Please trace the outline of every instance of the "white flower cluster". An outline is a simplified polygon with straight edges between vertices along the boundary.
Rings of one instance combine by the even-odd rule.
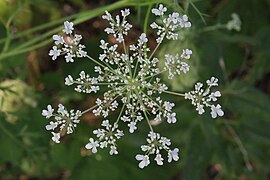
[[[96,77],[91,77],[83,71],[80,71],[82,72],[78,75],[81,76],[74,81],[72,76],[70,75],[68,75],[65,79],[65,85],[70,86],[74,84],[77,84],[76,88],[74,90],[80,93],[89,93],[93,92],[95,93],[100,89],[97,83],[103,79],[101,77],[95,78]]]
[[[141,154],[136,155],[136,158],[139,162],[140,160],[139,167],[142,168],[143,168],[149,165],[150,163],[149,155],[155,154],[156,155],[154,160],[156,161],[157,165],[163,165],[163,160],[164,160],[161,154],[162,149],[163,150],[167,151],[168,155],[168,161],[169,163],[173,161],[171,160],[178,161],[179,157],[178,155],[179,149],[177,148],[171,150],[169,146],[171,145],[171,141],[168,138],[160,136],[160,135],[161,134],[150,131],[148,135],[148,138],[146,139],[148,144],[146,145],[142,145],[141,148],[144,153],[145,151],[145,155],[141,155]]]
[[[103,149],[104,148],[108,148],[106,147],[110,146],[110,150],[109,154],[111,155],[118,154],[117,148],[116,145],[116,140],[121,138],[124,134],[123,131],[122,131],[118,129],[118,126],[115,122],[112,126],[109,122],[109,120],[104,120],[101,125],[102,127],[103,125],[104,129],[98,129],[93,131],[93,135],[94,134],[97,136],[98,140],[96,141],[92,138],[89,139],[89,143],[85,145],[85,148],[90,150],[93,152],[91,153],[96,153],[98,147]]]
[[[183,62],[183,59],[187,59],[186,60],[190,59],[190,57],[192,53],[192,51],[188,49],[184,49],[186,50],[183,50],[182,54],[179,58],[179,56],[177,53],[175,56],[169,55],[171,54],[166,54],[165,57],[166,60],[165,65],[165,70],[168,70],[169,72],[168,78],[171,79],[177,74],[178,75],[180,75],[181,71],[186,74],[189,71],[190,67],[186,62]]]
[[[124,9],[126,10],[121,10],[122,20],[121,20],[119,15],[116,16],[115,19],[113,19],[110,13],[106,11],[106,14],[102,16],[102,18],[108,20],[110,24],[111,27],[106,28],[105,31],[108,34],[113,34],[113,35],[119,43],[123,42],[124,40],[124,36],[128,34],[127,33],[132,27],[132,25],[127,22],[126,17],[130,14],[130,10],[128,9]]]
[[[231,15],[232,19],[231,20],[227,22],[226,27],[228,30],[233,30],[240,31],[241,29],[241,25],[242,23],[238,14],[234,13]]]
[[[58,56],[63,55],[65,55],[65,58],[66,62],[74,62],[74,58],[77,57],[84,57],[87,55],[86,51],[82,50],[86,47],[84,45],[80,44],[80,42],[82,38],[82,36],[77,34],[72,35],[73,33],[74,28],[73,27],[73,23],[71,22],[66,21],[65,23],[64,21],[64,27],[63,32],[65,33],[63,36],[59,35],[53,35],[53,39],[55,42],[55,46],[53,46],[53,49],[49,51],[49,55],[52,56],[52,60],[56,60]]]
[[[174,12],[167,17],[164,16],[164,14],[167,10],[168,9],[161,4],[160,4],[158,9],[154,8],[152,9],[152,13],[156,15],[161,17],[161,25],[160,25],[155,22],[150,25],[152,29],[156,29],[159,31],[157,32],[158,38],[156,39],[157,43],[161,43],[164,39],[165,37],[170,40],[175,40],[179,37],[178,36],[177,30],[180,28],[189,28],[191,27],[191,23],[188,20],[188,19],[187,15],[180,16],[179,13],[175,12]]]
[[[44,110],[42,111],[42,115],[48,119],[49,118],[54,117],[54,120],[50,121],[50,122],[46,127],[47,130],[53,130],[51,131],[58,130],[58,132],[51,132],[53,135],[52,140],[56,143],[60,143],[60,135],[62,135],[66,133],[69,134],[73,133],[74,129],[75,128],[76,128],[78,123],[80,122],[79,118],[82,114],[81,111],[77,110],[78,111],[73,110],[73,109],[68,112],[65,107],[61,104],[59,104],[58,107],[57,112],[54,113],[54,110],[51,105],[48,105],[46,110]]]
[[[55,126],[55,122],[51,122],[46,128],[50,130],[55,128],[60,124],[60,133],[54,133],[53,140],[58,143],[62,129],[70,127],[67,132],[72,132],[80,116],[85,113],[90,112],[97,116],[108,117],[109,113],[121,107],[117,120],[110,124],[108,120],[102,122],[103,129],[98,129],[92,132],[97,136],[97,140],[90,138],[88,144],[84,147],[96,153],[98,148],[110,148],[110,155],[118,154],[116,140],[120,138],[124,135],[122,131],[118,129],[118,125],[121,121],[127,124],[130,133],[134,133],[137,129],[137,124],[143,121],[147,123],[150,129],[147,140],[148,144],[140,146],[146,155],[137,155],[136,159],[140,161],[139,165],[140,169],[150,164],[149,155],[156,154],[155,160],[159,166],[163,164],[163,158],[160,151],[165,150],[168,154],[168,162],[179,160],[178,149],[170,149],[171,141],[167,138],[163,137],[158,133],[154,132],[150,120],[157,122],[165,121],[170,124],[177,122],[176,114],[173,110],[175,104],[160,98],[163,93],[178,95],[192,100],[192,104],[196,106],[200,114],[202,114],[204,105],[212,108],[212,118],[223,115],[219,105],[216,106],[209,104],[220,96],[219,91],[210,94],[210,87],[216,84],[216,79],[207,82],[209,86],[207,90],[202,90],[200,83],[196,85],[195,90],[185,94],[168,91],[168,87],[164,84],[158,76],[162,73],[168,72],[170,80],[177,75],[188,73],[190,66],[184,61],[191,59],[192,51],[188,49],[182,50],[182,54],[171,55],[166,53],[165,58],[165,67],[161,69],[158,65],[160,60],[156,57],[154,57],[157,50],[164,38],[171,39],[177,39],[178,33],[182,28],[188,28],[192,26],[186,15],[182,16],[175,12],[166,16],[167,8],[161,4],[158,8],[152,9],[152,13],[159,17],[162,22],[150,24],[152,28],[157,30],[157,44],[155,49],[151,52],[147,46],[148,40],[145,33],[142,33],[135,44],[126,45],[125,38],[132,26],[127,22],[127,18],[130,13],[129,9],[121,10],[121,18],[118,14],[114,19],[108,11],[102,18],[109,22],[110,27],[106,28],[105,33],[112,34],[118,43],[111,45],[103,40],[100,41],[100,47],[103,51],[97,60],[83,53],[81,56],[85,56],[96,64],[94,71],[98,76],[91,77],[83,71],[79,74],[79,78],[74,78],[69,74],[65,79],[66,86],[76,85],[75,91],[82,93],[95,93],[103,88],[107,90],[104,94],[102,98],[97,98],[95,105],[86,110],[81,113],[72,111],[68,112],[63,110],[59,107],[58,114],[53,114],[52,106],[48,106],[48,110],[44,110],[41,114],[48,118],[52,116],[58,117],[55,119],[61,118],[60,123]],[[82,50],[78,46],[79,40],[75,45],[73,36],[69,35],[73,30],[73,23],[65,22],[63,32],[67,34],[70,39],[66,42],[67,38],[55,36],[56,44],[60,44],[71,50],[69,53],[75,54]],[[68,52],[56,49],[57,53],[50,52],[54,60],[63,52]],[[119,46],[123,46],[123,50],[119,50]],[[71,47],[69,41],[73,42]]]
[[[206,81],[206,82],[208,86],[206,89],[201,88],[203,87],[203,83],[199,82],[195,84],[195,90],[187,93],[185,93],[185,99],[188,99],[192,101],[192,105],[194,105],[199,114],[203,114],[205,112],[204,108],[206,107],[210,107],[211,109],[211,114],[212,118],[216,118],[218,116],[222,116],[225,114],[224,113],[221,108],[221,105],[217,104],[216,106],[211,103],[217,101],[217,98],[221,97],[221,95],[220,91],[211,92],[211,87],[214,86],[218,86],[218,79],[214,77],[210,78],[212,79]]]

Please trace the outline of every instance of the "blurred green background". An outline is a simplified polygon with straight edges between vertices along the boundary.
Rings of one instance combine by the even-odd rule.
[[[78,180],[151,179],[165,180],[230,179],[270,179],[270,24],[270,0],[124,0],[120,1],[104,0],[0,0],[0,180],[13,179],[74,179]],[[199,116],[189,102],[177,97],[168,96],[163,97],[175,101],[178,121],[175,125],[160,124],[154,128],[163,135],[171,138],[174,146],[180,148],[180,161],[159,167],[154,163],[142,170],[138,168],[138,163],[135,159],[135,155],[140,151],[140,145],[144,143],[148,128],[144,123],[140,124],[136,133],[129,135],[127,128],[123,126],[126,135],[119,143],[119,154],[111,157],[106,150],[101,150],[96,154],[91,154],[85,150],[84,146],[92,135],[92,130],[98,127],[101,119],[95,117],[90,113],[82,117],[82,121],[74,134],[65,137],[60,145],[50,142],[51,134],[44,129],[48,121],[41,116],[41,110],[49,104],[55,105],[62,103],[69,107],[83,110],[92,105],[99,94],[88,96],[76,93],[72,89],[64,85],[64,79],[68,74],[76,75],[82,70],[91,73],[93,68],[92,64],[82,58],[69,65],[61,58],[56,61],[51,61],[48,52],[52,45],[51,36],[61,30],[62,24],[65,20],[73,21],[76,25],[76,31],[83,36],[83,40],[90,55],[97,57],[100,51],[99,46],[99,40],[109,38],[103,31],[107,24],[100,18],[106,9],[118,14],[120,8],[129,7],[133,10],[129,20],[135,27],[131,32],[128,40],[131,44],[143,30],[147,9],[161,2],[170,9],[189,16],[193,26],[190,30],[182,32],[183,37],[179,40],[165,43],[159,52],[160,58],[166,53],[181,52],[183,48],[193,49],[193,55],[190,61],[191,71],[186,75],[167,82],[171,89],[180,92],[186,92],[192,89],[195,82],[199,81],[203,82],[213,75],[219,78],[220,84],[219,89],[223,95],[219,103],[222,104],[225,116],[217,119],[211,119],[209,113]],[[229,30],[225,26],[230,19],[232,13],[237,13],[242,21],[241,31]],[[154,33],[149,29],[150,41],[150,47],[154,46]],[[155,18],[151,15],[148,20],[152,22]]]

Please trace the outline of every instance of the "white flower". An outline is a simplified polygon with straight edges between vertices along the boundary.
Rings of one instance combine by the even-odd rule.
[[[109,120],[104,120],[101,125],[102,126],[108,128],[110,127]]]
[[[74,132],[74,130],[77,126],[77,125],[80,121],[78,118],[82,115],[81,111],[77,110],[78,111],[73,110],[73,109],[68,112],[62,104],[59,104],[58,106],[58,110],[53,115],[54,110],[51,105],[49,105],[47,106],[47,110],[43,110],[41,114],[47,118],[54,116],[54,120],[49,122],[51,123],[50,124],[45,126],[46,130],[53,130],[57,129],[59,131],[57,132],[51,132],[53,135],[52,140],[57,143],[59,143],[60,135],[68,134],[70,134]]]
[[[191,24],[188,20],[188,16],[187,15],[183,15],[182,18],[181,20],[180,18],[180,26],[184,28],[190,28],[191,26]]]
[[[157,154],[154,160],[157,162],[157,165],[163,165],[163,160],[164,160],[161,155],[162,154]]]
[[[192,50],[186,49],[184,49],[182,53],[181,58],[188,59],[190,59],[190,57],[192,54]]]
[[[198,104],[196,110],[196,112],[197,110],[199,115],[200,113],[200,115],[204,113],[205,112],[204,107],[204,105]]]
[[[62,36],[57,35],[53,35],[53,40],[54,40],[56,45],[63,44],[64,44],[64,40]]]
[[[65,79],[65,84],[69,86],[74,85],[74,90],[79,93],[95,93],[104,87],[102,97],[96,98],[95,105],[81,112],[82,111],[72,109],[69,111],[61,104],[58,105],[57,113],[49,104],[46,110],[42,110],[42,115],[52,119],[46,127],[47,130],[54,131],[52,139],[55,143],[60,143],[60,136],[73,133],[80,121],[79,117],[86,113],[91,112],[96,116],[108,117],[113,110],[120,113],[111,125],[109,120],[104,119],[101,124],[101,127],[93,131],[95,138],[89,138],[89,142],[84,146],[95,154],[99,148],[109,148],[109,154],[112,155],[118,154],[117,147],[117,142],[124,134],[122,130],[118,129],[120,122],[127,124],[130,133],[134,133],[137,128],[137,124],[141,121],[147,121],[150,131],[146,138],[146,143],[140,146],[143,154],[136,155],[140,168],[144,168],[150,164],[150,156],[153,156],[158,165],[163,165],[163,160],[162,153],[168,152],[168,162],[177,161],[179,158],[178,154],[179,150],[171,148],[171,140],[162,136],[158,133],[154,132],[152,121],[159,122],[166,121],[169,123],[176,123],[176,114],[173,110],[175,104],[162,99],[164,93],[179,95],[191,100],[191,104],[195,106],[199,114],[204,113],[204,108],[211,108],[211,114],[213,118],[224,114],[219,103],[217,106],[212,104],[222,95],[219,91],[211,92],[211,86],[217,86],[218,79],[212,78],[206,82],[208,87],[204,88],[202,83],[198,82],[195,86],[194,90],[184,94],[171,92],[161,79],[163,73],[168,73],[168,78],[172,79],[174,76],[187,73],[190,69],[188,62],[192,54],[192,50],[188,49],[184,49],[174,55],[166,54],[164,59],[155,57],[158,51],[156,51],[164,39],[173,40],[177,39],[181,29],[192,27],[186,15],[182,16],[176,12],[164,15],[168,9],[161,4],[156,8],[152,9],[153,14],[159,16],[159,21],[155,22],[150,25],[153,29],[157,30],[156,48],[152,52],[148,45],[148,39],[146,33],[142,33],[135,44],[127,45],[125,38],[132,26],[127,20],[130,13],[129,9],[121,10],[121,14],[114,17],[107,11],[102,17],[108,21],[109,27],[105,29],[105,32],[112,35],[117,42],[111,45],[103,40],[99,41],[102,52],[97,60],[87,55],[84,45],[80,44],[83,36],[73,33],[73,23],[66,21],[63,28],[64,35],[53,35],[54,45],[49,53],[53,60],[62,54],[65,58],[66,62],[72,62],[79,57],[85,57],[95,63],[91,72],[81,71],[77,78],[68,75]],[[163,69],[159,64],[163,62],[165,65]],[[121,110],[117,111],[119,105]]]
[[[64,116],[69,113],[65,110],[65,108],[62,104],[58,104],[58,108],[57,112],[61,114],[63,116]]]
[[[148,40],[145,33],[142,33],[139,38],[138,43],[139,41],[139,45],[144,45],[142,44],[148,42]]]
[[[176,75],[180,75],[182,71],[183,72],[186,73],[188,72],[190,67],[189,66],[186,62],[182,61],[185,59],[189,59],[192,52],[191,50],[185,49],[182,53],[180,57],[179,56],[177,53],[175,56],[168,54],[165,55],[165,61],[166,59],[164,70],[168,71],[169,75],[168,76],[169,79],[171,79]]]
[[[221,97],[221,95],[220,91],[218,91],[211,93],[209,96],[209,100],[216,101],[217,101],[217,98],[220,97]]]
[[[179,160],[179,156],[178,155],[179,149],[177,148],[176,147],[173,151],[169,150],[168,153],[168,161],[169,163],[173,161],[171,160],[178,161]]]
[[[48,105],[47,108],[47,110],[42,110],[42,116],[46,116],[44,117],[49,118],[53,115],[54,110],[51,105]]]
[[[112,146],[111,145],[110,150],[109,154],[111,155],[113,155],[116,154],[114,155],[118,154],[118,152],[116,146]]]
[[[120,17],[118,14],[115,18],[115,20],[114,20],[109,12],[105,11],[106,15],[103,15],[102,18],[108,20],[110,25],[110,27],[106,28],[105,31],[108,34],[112,34],[120,44],[121,43],[124,41],[124,36],[128,34],[126,33],[131,29],[132,25],[127,22],[126,19],[127,17],[130,13],[129,9],[125,9],[124,11],[121,11],[122,17],[123,17],[121,21],[120,18]]]
[[[133,132],[137,129],[136,125],[136,122],[132,122],[134,121],[130,122],[128,125],[130,134],[131,133],[135,133]]]
[[[226,23],[226,28],[229,30],[233,30],[240,31],[241,29],[241,25],[242,23],[238,15],[239,14],[234,13],[231,15],[232,19],[233,20],[228,21],[227,25]]]
[[[90,143],[88,143],[85,147],[88,149],[92,149],[93,153],[97,152],[96,147],[104,148],[108,148],[106,147],[111,144],[109,154],[111,155],[118,154],[118,152],[116,146],[116,140],[121,138],[124,135],[122,131],[118,129],[117,130],[118,126],[115,122],[112,126],[109,122],[109,120],[104,120],[101,125],[105,128],[101,129],[98,129],[93,131],[93,135],[94,133],[98,139],[97,141],[93,141],[95,140],[92,138],[89,139]]]
[[[147,155],[142,155],[138,154],[137,156],[136,154],[136,160],[141,161],[139,164],[139,167],[142,168],[143,168],[149,165],[150,163],[149,156]]]
[[[176,104],[165,101],[163,107],[164,105],[165,110],[167,111],[171,111],[172,109],[175,105]]]
[[[60,57],[61,51],[62,50],[60,50],[55,46],[54,45],[52,50],[50,50],[49,55],[50,56],[52,56],[52,60],[56,60],[59,55]]]
[[[93,137],[92,139],[91,137],[89,140],[89,143],[85,145],[85,148],[90,150],[94,153],[98,152],[97,151],[97,147],[99,147],[99,145],[98,141],[94,141]]]
[[[60,140],[60,133],[57,133],[51,132],[53,135],[52,140],[56,143],[60,143],[59,138]]]
[[[125,17],[129,15],[130,15],[130,10],[128,9],[124,9],[126,10],[121,10],[121,13],[123,17]]]
[[[65,21],[64,23],[64,27],[63,32],[67,34],[72,34],[73,29],[74,31],[73,24],[72,22]]]
[[[56,123],[52,121],[51,121],[49,125],[46,125],[45,129],[46,127],[46,130],[53,130],[57,127],[57,123]]]
[[[212,105],[211,108],[211,112],[212,118],[216,118],[218,114],[218,116],[223,116],[224,114],[224,112],[222,110],[220,105],[218,103],[217,106]]]
[[[154,8],[152,9],[152,13],[156,15],[156,16],[160,16],[164,15],[164,14],[167,10],[167,8],[162,5],[164,4],[160,4],[158,9]]]
[[[167,122],[170,123],[176,123],[176,113],[168,113],[167,116]]]
[[[73,84],[74,82],[74,81],[71,75],[68,75],[65,79],[65,85],[68,85],[69,86]]]
[[[212,103],[213,102],[215,102],[221,95],[220,91],[211,92],[211,87],[214,86],[218,86],[218,79],[214,77],[210,78],[212,79],[206,81],[206,82],[208,86],[206,89],[203,89],[203,85],[201,82],[197,82],[195,85],[195,90],[187,93],[185,93],[185,99],[189,99],[191,100],[191,104],[195,106],[198,113],[199,114],[203,114],[205,111],[204,107],[209,108],[211,108],[212,112],[211,111],[212,118],[216,118],[217,115],[223,116],[224,113],[223,112],[219,107],[221,106],[219,104],[216,108]]]
[[[74,29],[73,27],[73,23],[71,22],[66,21],[65,23],[64,21],[64,27],[63,32],[65,32],[67,34],[63,36],[57,35],[53,35],[53,37],[52,37],[56,46],[55,47],[54,45],[52,50],[50,50],[49,55],[53,57],[51,58],[54,60],[59,56],[62,54],[66,54],[65,55],[66,62],[74,62],[74,59],[72,58],[79,57],[83,57],[87,56],[87,52],[83,50],[85,47],[84,45],[80,44],[80,42],[82,38],[82,36],[77,34],[72,34]]]
[[[218,86],[218,79],[214,77],[211,77],[211,79],[206,81],[206,82],[208,85],[209,86]]]
[[[73,56],[74,58],[75,56],[71,54],[67,54],[65,57],[66,62],[74,62]]]

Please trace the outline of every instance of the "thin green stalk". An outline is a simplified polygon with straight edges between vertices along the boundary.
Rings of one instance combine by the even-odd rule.
[[[184,94],[170,91],[161,91],[168,94],[170,94],[184,97],[186,95]],[[149,88],[151,89],[158,90],[154,88],[153,88]]]
[[[48,40],[47,40],[41,43],[31,47],[15,51],[11,51],[6,53],[0,54],[0,61],[4,59],[5,58],[16,55],[28,52],[29,51],[31,51],[42,47],[52,42],[52,40],[50,39]]]
[[[117,124],[119,121],[122,115],[123,111],[125,107],[125,104],[123,104],[123,105],[117,119],[115,123]]]
[[[226,122],[226,124],[225,122],[227,128],[233,137],[240,150],[241,154],[242,152],[243,157],[246,167],[250,172],[253,171],[253,168],[250,162],[247,150],[245,148],[240,138],[230,124]]]
[[[209,26],[204,28],[197,32],[202,33],[212,31],[214,31],[220,29],[226,28],[226,24],[215,24],[217,25]]]
[[[194,4],[192,1],[193,0],[188,0],[188,1],[195,10],[199,15],[201,18],[204,24],[206,24],[206,22],[203,16],[202,15],[202,14],[199,10]]]
[[[144,24],[144,32],[146,35],[147,32],[148,24],[151,11],[153,4],[150,4],[148,7],[145,19]]]
[[[10,25],[11,24],[13,20],[16,16],[21,10],[21,3],[19,3],[20,6],[19,7],[12,15],[8,20],[5,26],[6,30],[6,37],[4,43],[5,41],[4,47],[2,51],[3,52],[7,51],[10,45],[11,40]]]
[[[144,108],[143,112],[146,119],[149,127],[152,132],[154,132],[153,129],[153,128],[147,115],[145,109],[146,111],[146,108],[144,104],[143,103],[141,96],[139,95],[137,90],[135,90],[135,92],[137,96],[138,97],[141,104]]]
[[[82,115],[90,111],[91,111],[97,107],[97,105],[95,105],[91,107],[82,112]]]
[[[145,111],[143,111],[145,117],[147,121],[149,127],[152,132],[154,132],[153,129],[153,128],[147,115]]]
[[[151,59],[154,55],[157,50],[161,44],[162,43],[158,43],[154,50],[153,51],[149,58],[150,61]]]

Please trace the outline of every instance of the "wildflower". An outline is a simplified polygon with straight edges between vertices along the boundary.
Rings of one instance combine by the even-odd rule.
[[[97,151],[97,147],[99,147],[99,145],[98,141],[94,141],[94,139],[93,138],[89,138],[89,143],[85,145],[86,150],[87,149],[89,149],[94,153],[98,152]]]
[[[149,156],[147,155],[136,155],[136,160],[141,161],[139,164],[139,167],[142,168],[143,168],[149,165],[150,163]]]
[[[121,10],[122,20],[121,20],[119,15],[116,16],[115,21],[112,17],[111,14],[107,11],[105,12],[106,14],[102,16],[102,18],[108,20],[111,27],[106,28],[105,31],[108,34],[113,34],[113,35],[119,43],[122,43],[124,40],[124,36],[128,34],[127,33],[132,27],[132,25],[128,23],[126,19],[130,13],[130,10],[128,9],[124,9],[126,10]]]
[[[55,41],[55,45],[51,51],[50,49],[49,55],[53,57],[51,58],[54,60],[56,60],[58,56],[63,55],[65,55],[65,58],[66,62],[74,62],[74,58],[77,57],[86,57],[87,55],[87,53],[83,50],[85,47],[84,45],[80,44],[82,37],[81,35],[75,34],[73,36],[73,30],[74,30],[72,22],[65,21],[64,23],[64,27],[63,32],[66,34],[62,36],[60,35],[53,35],[53,40]]]
[[[222,110],[220,105],[219,104],[216,106],[212,105],[211,108],[211,112],[212,118],[216,118],[218,116],[223,116],[224,114],[224,112]]]
[[[142,145],[141,147],[142,151],[146,152],[146,155],[139,155],[141,154],[136,155],[136,159],[141,162],[139,163],[139,167],[142,168],[146,167],[149,163],[150,165],[149,155],[156,154],[155,160],[158,166],[159,165],[163,165],[163,160],[164,160],[160,152],[160,151],[164,150],[168,152],[168,161],[169,163],[173,161],[171,160],[178,161],[179,157],[178,156],[178,151],[180,151],[176,148],[173,150],[170,149],[170,145],[171,145],[170,139],[163,137],[158,133],[156,133],[152,131],[150,131],[146,140],[149,143],[146,145]]]
[[[72,22],[65,21],[64,23],[64,27],[63,32],[67,34],[72,34],[73,29],[74,31],[73,24]]]
[[[126,21],[130,13],[129,9],[122,10],[121,15],[117,15],[114,19],[110,13],[106,11],[102,18],[108,21],[110,26],[104,30],[105,32],[112,35],[118,43],[122,43],[123,47],[123,51],[119,51],[119,45],[106,42],[102,39],[99,44],[102,51],[97,60],[91,57],[83,50],[86,47],[80,43],[82,36],[74,33],[73,23],[65,21],[63,31],[65,35],[54,35],[53,37],[55,44],[49,54],[54,61],[59,55],[64,55],[66,62],[72,62],[79,57],[85,57],[97,64],[92,68],[95,75],[91,76],[82,70],[76,78],[69,75],[65,78],[65,85],[70,86],[75,86],[74,90],[79,93],[96,93],[101,89],[106,89],[102,96],[96,99],[95,105],[82,112],[73,110],[68,111],[62,104],[59,104],[56,113],[50,105],[41,114],[47,118],[54,117],[45,128],[53,133],[52,141],[59,143],[61,136],[72,133],[80,122],[79,118],[84,114],[91,111],[95,116],[101,116],[106,119],[112,112],[121,109],[116,120],[111,123],[107,120],[103,120],[100,127],[92,132],[97,138],[89,138],[89,142],[84,146],[93,153],[97,153],[98,149],[109,148],[109,154],[114,155],[118,154],[117,141],[124,136],[124,132],[117,127],[120,122],[126,123],[130,133],[134,133],[138,128],[138,123],[146,120],[150,130],[146,139],[147,144],[140,146],[144,154],[137,154],[136,158],[139,162],[139,167],[144,168],[150,164],[150,159],[153,155],[157,165],[163,165],[164,161],[163,151],[167,153],[168,162],[179,161],[179,148],[171,149],[171,140],[153,131],[152,124],[159,124],[163,121],[172,124],[177,122],[177,116],[174,111],[175,103],[161,99],[163,93],[182,96],[190,100],[195,107],[199,114],[203,114],[205,107],[211,108],[211,113],[212,117],[223,116],[223,112],[220,105],[215,105],[211,103],[216,101],[221,95],[220,91],[210,92],[210,88],[217,85],[218,80],[213,77],[205,83],[209,86],[203,90],[203,84],[199,82],[195,85],[195,90],[184,94],[169,91],[167,86],[162,81],[159,77],[161,73],[168,73],[168,78],[171,79],[178,75],[184,75],[191,69],[187,61],[192,57],[192,50],[184,48],[181,52],[174,55],[166,54],[164,58],[165,59],[164,68],[159,67],[160,59],[155,56],[156,51],[165,38],[170,40],[174,40],[178,38],[178,32],[184,28],[190,28],[191,24],[186,15],[181,16],[176,12],[166,15],[167,9],[161,4],[156,8],[152,8],[152,13],[160,18],[161,21],[155,22],[150,25],[152,28],[157,30],[156,48],[151,52],[149,47],[147,46],[148,40],[146,33],[142,33],[135,44],[126,46],[125,37],[133,26]]]
[[[164,160],[161,155],[162,154],[157,154],[155,160],[157,163],[157,165],[163,165],[163,160]]]
[[[181,73],[181,71],[186,74],[189,71],[190,67],[187,63],[182,60],[186,59],[186,60],[190,59],[190,55],[192,54],[192,51],[188,49],[184,49],[183,52],[179,58],[179,56],[177,53],[175,56],[169,55],[171,54],[166,54],[165,57],[166,60],[164,70],[168,70],[169,73],[168,78],[171,79],[176,75],[180,75]]]
[[[234,13],[231,15],[232,19],[231,20],[227,22],[226,27],[228,30],[233,30],[240,31],[241,29],[241,25],[242,23],[238,15],[239,14]]]
[[[179,160],[179,156],[178,155],[179,150],[180,149],[176,148],[173,150],[169,150],[168,155],[168,161],[169,163],[173,161],[171,160],[178,161]]]
[[[158,9],[154,8],[152,9],[152,13],[156,15],[157,16],[163,16],[164,14],[167,10],[167,8],[162,5],[164,4],[160,4]]]
[[[189,28],[191,27],[191,23],[188,20],[188,19],[187,15],[180,16],[179,13],[175,12],[169,15],[168,17],[162,15],[168,10],[162,6],[164,5],[160,5],[158,9],[153,8],[152,13],[155,14],[157,16],[161,16],[162,23],[160,23],[160,25],[155,22],[150,25],[152,29],[156,29],[158,30],[157,33],[158,37],[156,40],[159,44],[163,41],[165,37],[170,40],[174,40],[178,39],[178,33],[175,31],[178,30],[180,28]]]
[[[55,47],[54,45],[52,50],[50,50],[49,55],[52,56],[52,60],[56,60],[59,55],[60,57],[61,51],[62,50],[57,49],[56,45]]]
[[[201,82],[196,83],[195,86],[195,90],[187,93],[185,93],[185,99],[187,99],[191,100],[192,106],[193,104],[196,108],[196,111],[198,111],[198,114],[202,114],[205,112],[204,108],[207,107],[211,108],[211,112],[212,118],[216,118],[218,114],[218,116],[223,116],[224,114],[224,112],[222,110],[220,105],[215,106],[211,103],[217,101],[218,98],[222,96],[221,95],[220,91],[211,92],[211,87],[216,86],[218,86],[218,79],[214,77],[210,78],[212,79],[206,81],[206,82],[208,86],[206,89],[202,89],[203,85]]]
[[[42,112],[42,116],[46,116],[44,117],[49,118],[54,114],[51,114],[55,111],[54,110],[51,105],[48,105],[47,108],[47,110],[43,110]]]
[[[96,153],[97,151],[97,147],[102,148],[106,148],[109,146],[110,146],[110,150],[109,154],[111,155],[118,154],[117,148],[116,145],[116,140],[121,138],[124,135],[122,131],[118,129],[118,125],[117,124],[111,125],[108,120],[104,120],[101,125],[101,126],[105,127],[102,129],[98,129],[93,131],[93,132],[96,136],[99,139],[95,141],[92,137],[91,139],[90,137],[89,142],[85,147],[86,149],[90,149],[93,153]]]
[[[60,133],[56,133],[52,132],[53,135],[52,140],[56,143],[60,143],[59,138],[60,140]]]
[[[51,105],[48,105],[47,108],[49,110],[43,110],[41,114],[47,118],[55,117],[54,118],[54,120],[50,121],[48,125],[46,125],[46,130],[50,131],[50,130],[54,131],[56,129],[60,131],[58,133],[52,132],[53,136],[53,138],[52,140],[57,143],[60,143],[59,138],[60,140],[60,133],[62,134],[66,133],[69,134],[73,133],[74,129],[78,126],[76,125],[81,121],[78,119],[81,115],[81,111],[77,110],[78,111],[72,110],[71,110],[68,112],[65,107],[61,104],[59,104],[58,107],[57,112],[53,114],[54,110]]]

